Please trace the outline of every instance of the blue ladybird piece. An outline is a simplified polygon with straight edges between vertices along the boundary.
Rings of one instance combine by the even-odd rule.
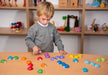
[[[59,56],[56,56],[55,59],[59,59]]]
[[[93,62],[89,63],[93,66],[95,66],[95,63]]]
[[[62,64],[62,61],[58,60],[57,62],[58,64]]]
[[[85,60],[86,65],[87,64],[89,64],[91,63],[87,60]]]
[[[78,59],[74,58],[76,59],[73,59],[74,64],[75,62],[79,62]]]
[[[64,56],[62,55],[61,54],[60,59],[64,59]]]
[[[14,57],[10,56],[6,59],[11,60],[13,60],[13,58]]]
[[[95,64],[95,67],[100,68],[100,65],[99,64]]]
[[[62,66],[64,66],[65,68],[66,63],[62,62]]]
[[[53,57],[52,56],[51,61],[54,61],[55,59],[55,57]]]
[[[69,68],[69,65],[67,64],[66,63],[65,68]]]
[[[88,72],[88,69],[86,68],[81,69],[84,71],[82,72]]]

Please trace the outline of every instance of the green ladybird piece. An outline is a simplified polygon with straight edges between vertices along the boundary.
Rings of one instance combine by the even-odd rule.
[[[97,62],[101,62],[101,59],[97,58],[96,60]]]
[[[42,74],[43,72],[42,68],[41,70],[40,68],[38,71],[39,74]]]
[[[106,61],[106,58],[102,57],[101,59],[102,61]]]
[[[6,61],[7,60],[3,59],[2,58],[1,63],[5,63]]]
[[[15,61],[16,60],[20,58],[18,56],[14,56]]]
[[[65,16],[63,16],[62,19],[65,20],[68,18]]]

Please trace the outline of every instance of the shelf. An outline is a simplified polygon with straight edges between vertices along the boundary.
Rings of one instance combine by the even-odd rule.
[[[101,8],[99,7],[91,7],[87,5],[86,4],[86,8],[84,9],[93,11],[102,10],[108,10],[108,7]]]
[[[85,31],[84,34],[89,35],[108,35],[108,31],[107,31],[103,32],[105,31],[99,32],[95,32],[89,31]]]
[[[75,8],[71,7],[59,7],[58,5],[54,5],[56,11],[57,10],[83,10],[83,6],[73,7]],[[33,5],[28,8],[32,10],[37,9],[36,6]]]
[[[60,34],[68,34],[66,35],[71,34],[80,35],[82,33],[80,32],[71,31],[69,32],[63,31],[59,31]]]
[[[0,5],[0,9],[26,9],[26,7],[6,7],[8,6],[1,7]]]
[[[5,35],[27,35],[27,29],[26,28],[19,32],[12,31],[10,28],[6,28],[0,27],[0,34]]]

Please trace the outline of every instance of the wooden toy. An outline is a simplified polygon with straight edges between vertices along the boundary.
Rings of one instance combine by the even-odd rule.
[[[79,0],[70,0],[70,6],[73,7],[77,7],[78,5]]]
[[[44,73],[43,72],[42,68],[41,70],[40,68],[37,72],[40,74]]]
[[[8,0],[8,5],[6,5],[11,7],[12,6],[11,1],[12,0]]]
[[[38,57],[37,60],[42,60],[42,57]]]
[[[18,7],[25,7],[25,0],[15,0]]]
[[[7,60],[3,59],[2,58],[1,63],[6,63],[6,61]]]
[[[10,56],[6,59],[11,60],[13,60],[13,58],[14,57]]]
[[[25,63],[28,65],[29,63],[33,63],[29,60]]]
[[[33,68],[31,66],[27,68],[29,71],[33,70]]]
[[[26,60],[26,57],[22,57],[21,60],[24,61]]]
[[[46,67],[46,65],[47,64],[43,63],[41,65],[42,68]]]
[[[59,7],[67,7],[68,5],[68,0],[59,0]]]
[[[12,57],[15,59],[13,60],[18,60],[20,58],[17,56]]]
[[[86,68],[81,69],[84,71],[82,72],[88,72],[88,69]]]

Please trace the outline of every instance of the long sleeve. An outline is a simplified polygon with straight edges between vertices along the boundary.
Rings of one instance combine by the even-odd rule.
[[[34,29],[37,29],[33,26],[29,29],[28,34],[29,35],[27,35],[25,40],[26,44],[29,48],[33,48],[35,45],[34,40],[35,42],[36,30]]]
[[[60,35],[56,28],[54,28],[54,39],[53,40],[59,51],[60,50],[64,50],[64,45],[62,43],[62,39],[61,41]]]

